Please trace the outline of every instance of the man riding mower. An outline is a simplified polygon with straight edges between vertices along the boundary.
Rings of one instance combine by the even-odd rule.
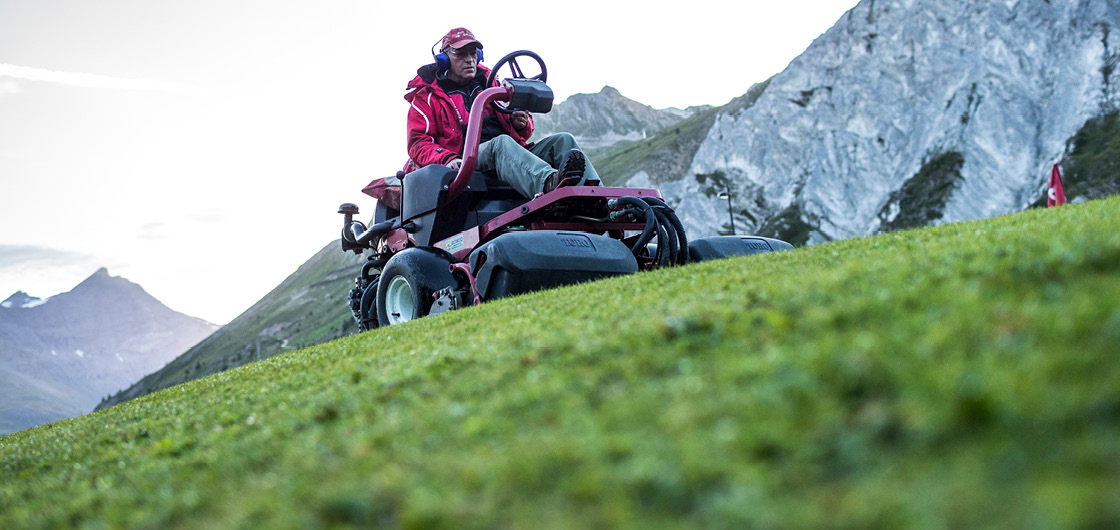
[[[422,67],[409,86],[408,142],[409,162],[396,176],[374,180],[362,191],[378,200],[370,227],[354,219],[359,209],[349,202],[339,208],[344,217],[342,244],[344,251],[369,252],[348,302],[361,331],[398,323],[510,295],[696,261],[793,248],[783,241],[754,236],[720,236],[688,242],[683,225],[656,189],[601,187],[596,173],[570,134],[561,133],[531,145],[532,113],[550,112],[554,99],[543,60],[534,52],[518,51],[506,55],[490,69],[481,66],[483,46],[464,28],[455,28],[444,37],[434,63]],[[517,59],[532,58],[541,72],[531,78],[524,75]],[[508,64],[512,77],[499,81],[496,73]]]

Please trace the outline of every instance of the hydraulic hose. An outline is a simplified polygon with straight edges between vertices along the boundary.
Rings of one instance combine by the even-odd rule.
[[[627,217],[645,222],[644,229],[630,250],[637,256],[646,251],[647,245],[657,236],[657,244],[652,261],[658,266],[671,266],[687,264],[689,260],[688,241],[683,224],[673,210],[661,199],[653,197],[644,197],[640,199],[633,197],[622,197],[608,201],[608,208],[612,210],[609,217],[612,221]]]
[[[652,214],[652,208],[649,204],[634,197],[622,197],[614,201],[616,205],[627,206],[632,206],[640,210],[641,214],[646,224],[641,235],[631,250],[636,253],[646,245],[657,233],[657,224],[656,216]]]
[[[689,248],[686,233],[682,223],[672,210],[668,208],[666,215],[677,233],[678,237],[678,242],[680,250],[680,257],[677,264],[682,265],[687,264],[690,259]]]
[[[361,272],[361,277],[366,278],[370,277],[372,269],[377,269],[379,270],[383,268],[388,261],[385,259],[371,259],[366,262],[362,267]]]
[[[393,227],[395,220],[388,220],[373,225],[363,231],[360,231],[366,227],[359,222],[352,222],[348,235],[352,237],[354,242],[361,245],[368,245],[369,241],[379,238],[390,231]]]
[[[671,249],[667,253],[666,246],[667,231],[665,226],[658,222],[656,226],[657,230],[658,238],[657,250],[655,254],[655,263],[657,263],[659,267],[668,267],[671,254]],[[656,211],[651,209],[651,214],[652,212],[656,218]]]
[[[666,266],[670,264],[674,265],[678,264],[679,258],[679,250],[676,230],[669,222],[665,213],[658,208],[650,208],[657,218],[659,225],[659,251],[663,243],[667,243],[668,249],[667,258]]]
[[[644,200],[653,206],[664,214],[675,231],[677,236],[680,253],[679,259],[673,264],[681,265],[688,264],[689,258],[687,236],[682,223],[672,209],[663,201],[654,197],[645,197]]]
[[[578,221],[594,223],[607,223],[611,220],[609,216],[604,218],[596,218],[587,216],[579,215],[574,215],[570,217],[570,221]]]

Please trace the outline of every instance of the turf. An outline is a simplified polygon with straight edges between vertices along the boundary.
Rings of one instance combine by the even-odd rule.
[[[1107,528],[1120,523],[1120,200],[1112,199],[653,272],[509,299],[334,341],[171,388],[106,410],[0,438],[0,528],[322,528],[358,526],[425,528]]]

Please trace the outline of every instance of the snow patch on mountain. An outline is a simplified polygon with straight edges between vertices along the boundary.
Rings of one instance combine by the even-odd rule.
[[[31,296],[22,291],[18,291],[7,299],[0,303],[0,307],[10,309],[27,309],[41,306],[49,301],[50,297],[43,299]]]

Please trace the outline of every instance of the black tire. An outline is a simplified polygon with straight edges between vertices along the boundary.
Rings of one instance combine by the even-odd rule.
[[[384,326],[401,323],[421,318],[429,314],[434,299],[433,294],[446,287],[457,287],[457,282],[450,271],[451,260],[445,253],[432,249],[408,248],[391,257],[382,271],[377,289],[376,304],[377,317],[380,325]]]
[[[376,300],[380,276],[373,276],[372,281],[367,285],[362,293],[360,301],[360,312],[361,318],[359,324],[359,331],[366,331],[375,329],[379,327],[379,317],[377,311],[377,307]]]

